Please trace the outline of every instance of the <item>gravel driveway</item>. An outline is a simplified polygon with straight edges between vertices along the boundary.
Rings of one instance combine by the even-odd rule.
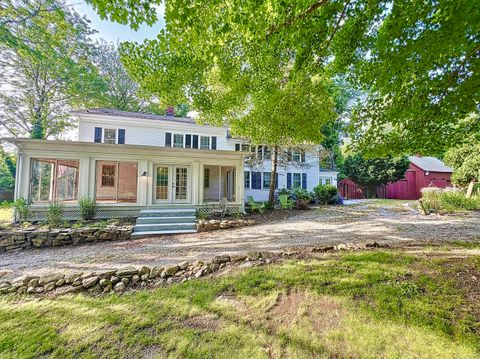
[[[153,237],[129,241],[96,243],[76,247],[72,246],[18,251],[0,254],[0,279],[9,278],[31,273],[82,271],[91,271],[116,268],[128,265],[162,265],[187,260],[208,259],[220,253],[237,254],[253,251],[276,251],[292,247],[321,245],[341,243],[362,243],[374,241],[397,245],[415,242],[435,242],[455,240],[480,240],[480,213],[446,216],[422,216],[402,202],[396,205],[377,205],[373,202],[362,202],[347,206],[335,206],[302,212],[286,213],[281,212],[276,216],[256,225],[232,230],[222,230],[205,233]]]

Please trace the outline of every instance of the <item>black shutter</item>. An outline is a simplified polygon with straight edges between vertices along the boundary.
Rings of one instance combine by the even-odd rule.
[[[217,138],[216,136],[212,136],[211,141],[211,148],[212,150],[216,150],[217,148]]]
[[[172,134],[168,132],[166,132],[165,135],[165,147],[171,147],[172,145]]]
[[[192,148],[197,148],[197,149],[199,148],[198,144],[199,146],[198,139],[198,135],[194,135],[192,136],[193,138],[193,144]]]
[[[188,134],[186,134],[185,137],[185,148],[191,148],[191,143],[192,135]]]
[[[278,173],[279,172],[275,173],[275,189],[278,189],[279,188],[278,183]]]
[[[306,173],[302,173],[302,189],[307,189],[307,175]]]
[[[235,144],[235,151],[240,151],[240,144],[236,143],[238,144]]]
[[[118,132],[118,144],[125,144],[125,129],[119,129]]]
[[[94,136],[94,142],[99,143],[101,143],[102,137],[102,128],[98,127],[95,127]]]
[[[291,173],[287,173],[287,189],[291,189],[292,185],[292,175]]]
[[[305,151],[301,151],[301,162],[305,162]]]

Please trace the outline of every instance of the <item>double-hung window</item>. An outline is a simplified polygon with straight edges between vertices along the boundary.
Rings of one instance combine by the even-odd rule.
[[[271,176],[271,172],[263,172],[263,189],[269,189],[270,187]]]
[[[210,149],[210,137],[206,136],[200,136],[200,149]]]
[[[174,134],[173,148],[174,147],[179,148],[183,148],[184,146],[184,138],[183,134]]]
[[[250,188],[250,173],[249,171],[245,171],[244,174],[244,187],[246,188]]]
[[[292,189],[293,188],[301,188],[302,186],[301,177],[301,173],[293,173]]]
[[[296,149],[292,150],[292,161],[299,162],[301,161],[301,151],[295,150]]]
[[[116,142],[116,130],[114,129],[105,128],[104,131],[104,143],[113,144],[117,143]]]

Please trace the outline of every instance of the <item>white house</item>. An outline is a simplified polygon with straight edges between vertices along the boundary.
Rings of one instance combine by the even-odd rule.
[[[229,210],[242,210],[247,196],[251,196],[257,201],[267,201],[269,189],[271,165],[269,148],[264,146],[252,147],[230,137],[227,128],[199,125],[193,119],[102,109],[75,112],[79,124],[77,141],[49,141],[26,139],[10,140],[18,147],[18,165],[15,198],[27,198],[32,204],[32,209],[36,219],[44,219],[46,206],[53,202],[65,203],[67,218],[78,218],[78,200],[82,198],[95,199],[99,208],[97,217],[139,217],[141,211],[151,211],[150,215],[156,218],[162,215],[156,210],[165,209],[170,214],[178,212],[180,217],[189,218],[195,209],[207,210],[223,198],[227,198]],[[320,182],[318,156],[293,150],[288,155],[291,160],[278,169],[278,188],[302,187],[310,191]],[[256,161],[248,160],[253,149]],[[148,227],[146,222],[145,229],[154,232],[155,228]]]

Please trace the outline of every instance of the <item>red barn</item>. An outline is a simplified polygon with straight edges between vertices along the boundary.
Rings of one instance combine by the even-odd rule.
[[[403,179],[377,188],[377,196],[391,199],[413,200],[421,198],[421,189],[425,187],[439,187],[441,188],[451,186],[450,180],[452,169],[444,164],[441,160],[433,157],[427,157],[409,156],[410,164]],[[346,178],[338,183],[340,194],[347,199],[360,199],[364,198],[363,189],[350,179]]]
[[[450,178],[453,171],[450,167],[446,166],[441,160],[433,157],[429,157],[409,156],[410,164],[404,178],[396,182],[386,185],[385,192],[385,198],[410,200],[419,199],[421,196],[421,189],[425,187],[438,187],[442,188],[451,186],[451,182]]]

